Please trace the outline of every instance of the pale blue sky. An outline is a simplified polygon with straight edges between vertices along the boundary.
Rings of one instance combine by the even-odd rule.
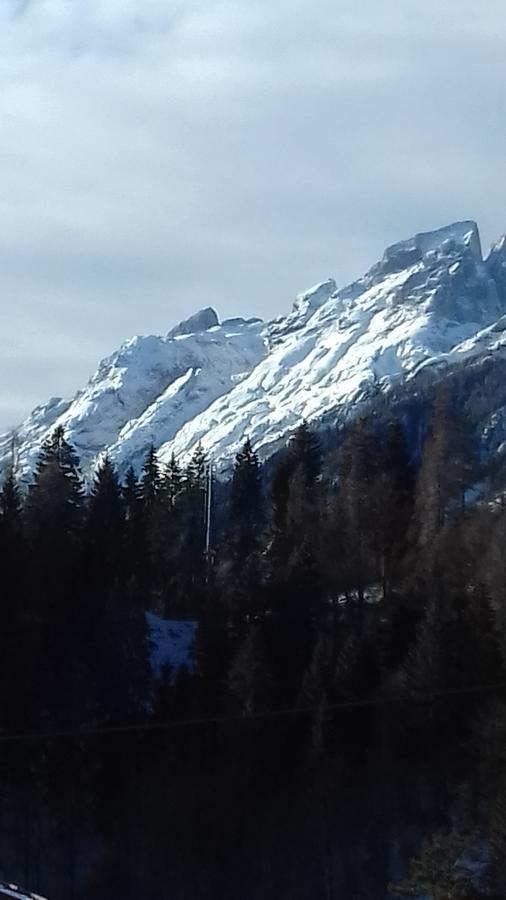
[[[0,285],[1,289],[0,426],[14,425],[36,402],[72,392],[86,381],[100,359],[134,333],[163,332],[201,306],[214,305],[222,316],[245,314],[269,317],[289,309],[294,294],[332,274],[340,284],[362,273],[393,240],[461,218],[477,218],[485,248],[506,228],[506,18],[501,0],[441,4],[440,0],[232,0],[0,0]]]

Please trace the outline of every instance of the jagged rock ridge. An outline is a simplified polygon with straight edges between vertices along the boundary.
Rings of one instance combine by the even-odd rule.
[[[338,420],[356,413],[375,391],[385,393],[400,383],[407,384],[423,369],[440,379],[443,369],[506,355],[506,242],[503,237],[483,260],[477,224],[464,221],[393,244],[362,278],[340,289],[331,278],[298,296],[289,315],[264,324],[258,319],[229,319],[221,324],[214,309],[203,309],[162,336],[134,337],[101,364],[87,386],[70,401],[54,400],[34,411],[17,431],[18,459],[25,478],[33,467],[42,439],[59,423],[82,457],[83,467],[89,470],[106,451],[123,473],[130,463],[138,468],[152,442],[164,461],[174,452],[184,458],[193,452],[199,441],[221,469],[225,471],[247,435],[264,458],[274,452],[303,418],[311,422],[334,417]],[[12,440],[7,434],[0,443],[0,465],[9,465]]]

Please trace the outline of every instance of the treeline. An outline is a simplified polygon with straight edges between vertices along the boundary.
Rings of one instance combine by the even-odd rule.
[[[422,838],[437,834],[413,863],[412,878],[397,890],[443,897],[504,896],[506,873],[506,664],[505,573],[506,519],[499,496],[476,502],[474,489],[484,470],[468,430],[442,393],[435,399],[421,454],[409,444],[403,422],[370,416],[357,419],[323,451],[317,435],[303,422],[267,474],[246,439],[227,485],[212,484],[214,503],[209,518],[210,463],[200,447],[184,467],[174,458],[162,467],[152,447],[138,477],[131,468],[122,482],[107,457],[85,488],[76,454],[59,428],[43,446],[30,487],[23,489],[11,471],[0,494],[0,544],[2,565],[0,738],[4,856],[17,870],[1,873],[57,897],[230,898],[384,897],[390,880],[398,882]],[[199,621],[194,657],[190,668],[168,673],[154,686],[150,671],[145,612]],[[478,884],[475,866],[454,866],[465,850],[482,859]],[[48,863],[60,858],[60,876]]]

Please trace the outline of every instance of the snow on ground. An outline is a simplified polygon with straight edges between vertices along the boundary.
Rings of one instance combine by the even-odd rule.
[[[145,612],[148,629],[148,638],[150,642],[150,661],[154,677],[158,679],[162,677],[164,667],[169,666],[172,672],[184,666],[192,671],[194,664],[193,651],[197,628],[197,622],[193,621],[165,620],[150,612]]]
[[[21,890],[18,885],[10,883],[0,882],[0,898],[4,896],[9,897],[18,898],[18,900],[47,900],[40,895]]]

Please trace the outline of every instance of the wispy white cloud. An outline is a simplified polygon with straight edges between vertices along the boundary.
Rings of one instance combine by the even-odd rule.
[[[505,142],[506,20],[499,0],[480,6],[468,0],[447,7],[437,2],[301,0],[179,0],[5,0],[0,5],[0,253],[2,341],[12,349],[0,355],[0,423],[7,423],[50,394],[72,391],[88,376],[98,358],[134,332],[165,329],[199,305],[214,303],[223,315],[241,312],[269,315],[287,309],[292,293],[332,273],[341,282],[361,272],[392,239],[460,217],[476,216],[482,226],[485,246],[506,224]]]

